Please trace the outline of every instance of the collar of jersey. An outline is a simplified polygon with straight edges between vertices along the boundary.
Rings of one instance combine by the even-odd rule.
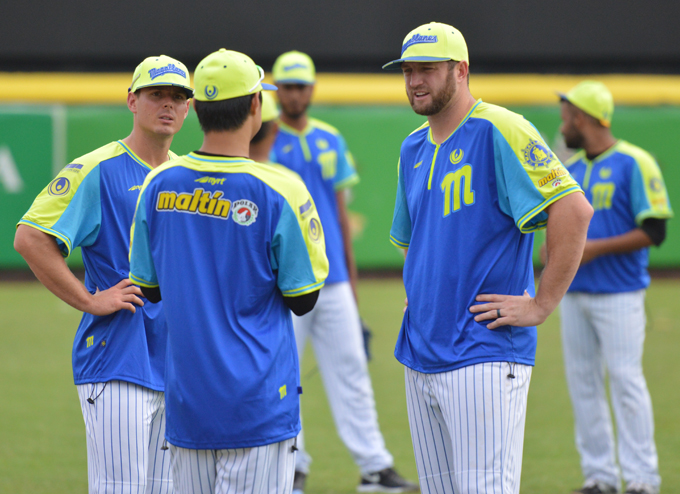
[[[133,152],[126,144],[121,141],[123,140],[118,140],[117,142],[119,143],[130,156],[133,160],[137,162],[141,165],[153,171],[153,167],[152,167]],[[169,154],[168,156],[168,161],[172,159]]]
[[[305,136],[315,129],[311,123],[311,119],[309,119],[305,128],[301,131],[299,131],[290,126],[286,124],[279,118],[277,121],[279,128],[285,132],[296,136],[301,137]]]
[[[251,163],[254,161],[248,158],[238,157],[214,156],[207,156],[195,154],[194,152],[190,152],[188,155],[190,158],[196,161],[208,163]]]
[[[621,142],[620,138],[619,140],[607,150],[603,153],[599,155],[592,161],[587,158],[587,155],[584,149],[583,161],[587,164],[594,164],[599,162],[610,157],[614,152],[616,152],[618,147]]]
[[[482,101],[480,97],[477,101],[462,120],[453,132],[439,145],[435,143],[432,137],[432,130],[429,126],[427,137],[428,141],[432,144],[436,146],[442,145],[452,137],[456,132],[459,129],[464,125],[476,108]]]

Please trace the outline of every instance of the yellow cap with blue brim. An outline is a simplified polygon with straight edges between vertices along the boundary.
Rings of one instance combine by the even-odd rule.
[[[198,65],[194,73],[194,83],[196,88],[195,99],[199,101],[218,101],[245,96],[264,90],[277,90],[276,86],[268,84],[262,82],[264,78],[264,70],[249,57],[242,53],[222,48],[204,58]]]
[[[313,85],[315,82],[315,66],[310,56],[304,53],[297,51],[289,51],[279,56],[275,62],[272,70],[274,82],[282,84],[294,84]]]
[[[403,62],[422,62],[463,61],[469,62],[468,49],[464,38],[461,32],[452,26],[441,23],[433,22],[418,27],[410,32],[405,38],[402,45],[401,57],[386,64],[382,68],[388,70],[398,70]]]
[[[184,89],[188,98],[193,97],[194,90],[191,86],[189,78],[189,73],[185,65],[177,60],[164,55],[145,58],[137,67],[134,73],[131,85],[127,91],[133,93],[140,89],[148,87],[165,86],[175,86]]]

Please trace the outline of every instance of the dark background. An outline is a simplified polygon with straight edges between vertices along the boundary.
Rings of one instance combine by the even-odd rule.
[[[403,38],[414,27],[434,20],[451,24],[460,29],[468,41],[472,72],[639,73],[680,73],[680,2],[667,0],[648,1],[630,0],[574,0],[570,1],[504,0],[445,1],[366,0],[273,2],[258,0],[211,0],[193,3],[177,0],[124,0],[115,2],[53,1],[3,2],[0,20],[0,71],[131,71],[144,57],[161,53],[180,59],[192,70],[205,55],[221,47],[246,52],[268,71],[278,53],[292,49],[306,51],[314,58],[320,71],[376,72],[385,62],[398,57]]]

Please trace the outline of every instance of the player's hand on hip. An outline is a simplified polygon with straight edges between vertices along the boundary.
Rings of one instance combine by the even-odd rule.
[[[525,291],[523,296],[516,296],[492,294],[481,294],[476,297],[476,302],[486,302],[481,304],[477,304],[470,307],[471,312],[477,314],[474,319],[478,322],[491,321],[487,326],[488,329],[494,329],[508,325],[521,327],[534,326],[538,325],[545,321],[548,315],[536,302],[534,298]]]
[[[96,292],[92,298],[92,308],[88,312],[94,315],[102,316],[111,314],[120,310],[128,310],[133,313],[137,312],[135,305],[142,307],[144,303],[141,299],[142,293],[140,287],[134,285],[130,279],[124,279],[114,286],[106,290]]]

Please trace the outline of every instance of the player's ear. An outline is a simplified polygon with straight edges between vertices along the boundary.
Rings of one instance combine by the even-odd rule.
[[[261,112],[261,92],[257,92],[259,93],[255,93],[251,99],[250,114],[255,117],[259,109]]]
[[[467,61],[459,61],[454,68],[456,80],[467,83],[469,72],[469,65]]]
[[[136,113],[137,111],[137,96],[136,94],[132,92],[128,92],[127,99],[127,105],[129,109],[132,113]]]

